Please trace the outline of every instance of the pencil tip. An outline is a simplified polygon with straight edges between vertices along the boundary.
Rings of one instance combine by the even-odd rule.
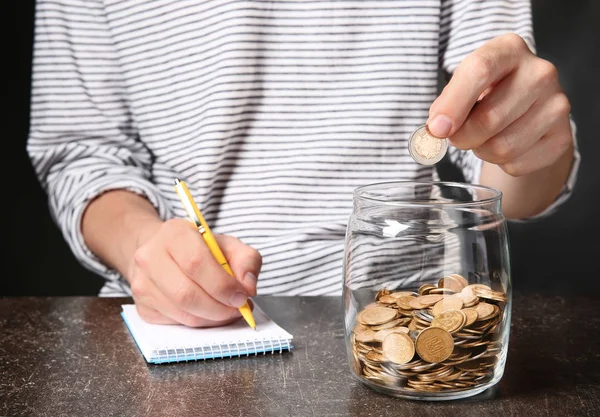
[[[175,185],[178,185],[180,182],[181,181],[177,178],[176,177],[174,181]]]

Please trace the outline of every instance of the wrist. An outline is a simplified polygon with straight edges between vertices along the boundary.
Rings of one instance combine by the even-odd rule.
[[[131,260],[137,248],[149,240],[160,228],[162,221],[155,209],[149,201],[143,197],[125,190],[114,190],[103,194],[91,202],[84,213],[81,227],[85,243],[92,252],[106,264],[128,278],[129,278]]]

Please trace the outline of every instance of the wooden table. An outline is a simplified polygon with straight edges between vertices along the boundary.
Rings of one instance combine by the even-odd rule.
[[[276,416],[519,416],[600,416],[600,304],[595,296],[548,296],[515,294],[512,327],[508,361],[504,378],[495,388],[470,399],[443,403],[415,402],[388,397],[372,391],[353,378],[347,364],[343,336],[341,299],[325,297],[257,297],[256,301],[281,325],[295,336],[293,353],[243,358],[147,366],[120,317],[121,304],[132,302],[128,299],[72,298],[0,298],[0,416]]]

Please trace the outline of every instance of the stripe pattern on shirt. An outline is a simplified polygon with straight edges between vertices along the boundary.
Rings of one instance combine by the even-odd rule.
[[[352,209],[352,192],[358,186],[383,181],[432,179],[433,168],[417,165],[407,153],[407,139],[411,131],[427,119],[429,106],[436,96],[439,69],[452,72],[463,57],[490,38],[509,31],[519,33],[532,45],[530,5],[524,0],[241,1],[109,0],[41,0],[37,1],[32,104],[32,124],[28,149],[36,170],[49,195],[51,211],[76,256],[88,267],[107,278],[104,295],[129,294],[125,280],[100,262],[85,245],[79,227],[86,204],[105,190],[124,188],[148,197],[163,219],[186,216],[172,188],[173,177],[185,179],[214,232],[234,235],[261,251],[265,262],[258,285],[261,294],[340,294],[345,227]],[[452,149],[450,159],[464,171],[467,181],[477,181],[480,162],[473,154]]]

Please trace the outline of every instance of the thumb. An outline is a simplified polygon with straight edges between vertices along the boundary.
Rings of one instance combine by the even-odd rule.
[[[214,235],[227,260],[233,272],[236,279],[243,285],[249,296],[256,296],[257,279],[262,265],[262,257],[257,250],[245,244],[240,240],[232,236],[220,235]]]

